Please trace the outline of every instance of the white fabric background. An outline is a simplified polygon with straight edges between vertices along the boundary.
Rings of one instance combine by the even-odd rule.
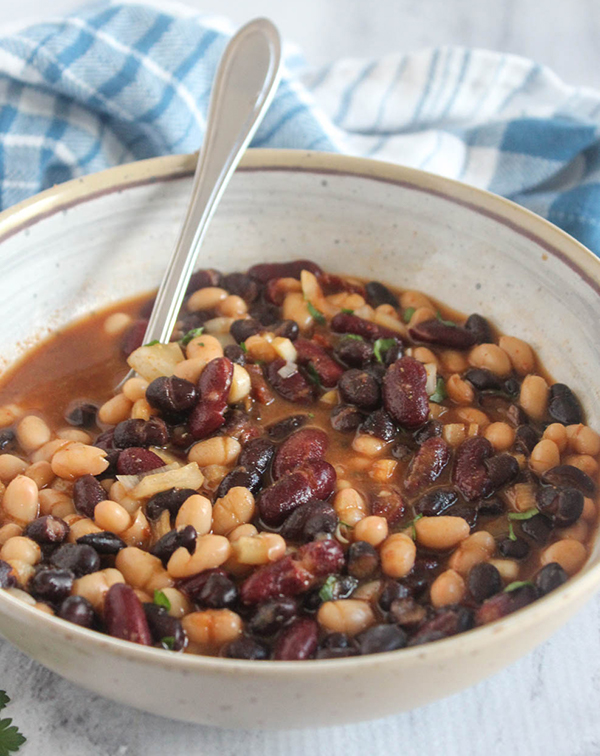
[[[29,739],[22,756],[114,756],[196,756],[287,756],[343,754],[347,756],[395,755],[410,756],[594,756],[600,753],[600,596],[547,643],[505,671],[467,691],[414,712],[371,723],[303,732],[255,733],[216,730],[168,721],[117,705],[80,690],[32,662],[8,644],[0,640],[0,688],[8,690],[14,701],[3,715],[13,717]],[[532,57],[552,67],[569,83],[600,86],[600,3],[596,0],[483,0],[301,0],[187,0],[188,5],[229,15],[236,23],[260,14],[273,18],[286,37],[302,45],[310,62],[317,65],[342,55],[372,56],[446,43],[497,49]],[[16,21],[26,16],[56,15],[78,5],[77,0],[0,0],[0,23]]]

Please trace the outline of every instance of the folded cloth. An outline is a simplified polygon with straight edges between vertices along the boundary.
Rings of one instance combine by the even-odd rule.
[[[308,69],[298,51],[288,46],[285,51],[285,72],[276,97],[251,146],[334,151],[392,161],[470,183],[508,197],[556,223],[600,255],[600,106],[600,93],[588,88],[567,86],[547,68],[517,56],[449,46],[374,60],[343,59],[315,72]],[[65,18],[17,25],[0,31],[0,207],[4,208],[57,183],[124,162],[160,155],[195,151],[202,142],[209,95],[216,66],[233,27],[226,21],[159,0],[145,4],[124,0],[91,5]]]

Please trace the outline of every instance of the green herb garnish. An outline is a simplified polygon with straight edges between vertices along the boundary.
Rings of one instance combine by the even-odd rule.
[[[9,756],[9,754],[17,752],[27,739],[21,734],[16,726],[12,725],[12,718],[0,719],[0,756]],[[2,690],[0,690],[0,711],[4,709],[10,702],[8,695]]]
[[[455,322],[443,319],[440,312],[438,311],[436,315],[436,317],[439,321],[445,325],[452,327],[457,327]]]
[[[306,370],[309,380],[315,385],[321,388],[322,384],[320,378],[315,368],[312,363],[308,363]]]
[[[154,604],[164,608],[169,612],[171,608],[171,602],[163,591],[155,589],[154,592]]]
[[[315,416],[315,414],[311,412],[312,413],[307,413],[308,417],[311,419],[313,419]]]
[[[417,537],[415,523],[419,520],[425,515],[422,514],[418,514],[410,523],[408,527],[411,529],[410,536],[413,540],[416,540],[416,535]]]
[[[156,339],[152,341],[145,344],[143,345],[147,347],[153,346],[157,344],[160,344],[160,341]]]
[[[530,581],[514,581],[508,585],[504,588],[504,592],[511,592],[520,588],[527,586],[533,586],[533,583]]]
[[[364,341],[363,337],[357,334],[345,334],[343,338],[345,339],[361,341]]]
[[[414,307],[409,307],[404,310],[403,314],[403,318],[404,322],[408,324],[410,321],[415,312],[416,311]]]
[[[168,650],[174,651],[175,642],[175,638],[172,636],[168,636],[161,638],[161,644]]]
[[[447,394],[444,379],[439,377],[436,383],[436,387],[434,393],[429,397],[430,401],[437,403],[441,403],[447,396]]]
[[[182,346],[187,346],[192,340],[198,336],[202,335],[204,328],[202,327],[198,327],[187,332],[180,341]]]
[[[246,353],[248,352],[247,346],[246,346],[245,342],[241,342],[239,345],[243,352]]]
[[[353,309],[343,308],[342,307],[341,312],[345,314],[350,314],[350,315],[354,314],[354,310]]]
[[[378,362],[383,363],[383,352],[385,352],[389,349],[396,345],[396,340],[392,338],[379,338],[374,343],[374,356]]]
[[[326,322],[325,316],[316,308],[314,306],[308,299],[307,302],[307,307],[309,312],[316,322],[322,325],[324,325]]]
[[[511,541],[515,541],[517,540],[517,536],[514,532],[513,523],[509,520],[508,526],[509,525],[508,537]]]
[[[524,512],[511,512],[507,515],[509,520],[516,520],[521,521],[530,519],[540,513],[536,507],[528,509]]]
[[[334,596],[334,591],[337,581],[337,577],[334,575],[329,575],[325,582],[319,591],[319,598],[324,602],[333,600]]]

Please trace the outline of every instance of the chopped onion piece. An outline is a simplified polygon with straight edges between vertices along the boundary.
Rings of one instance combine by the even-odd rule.
[[[430,396],[435,393],[436,389],[437,381],[437,368],[435,363],[426,363],[424,366],[427,374],[426,387],[426,393]]]
[[[174,488],[186,488],[197,490],[203,485],[204,477],[197,464],[193,462],[184,466],[163,472],[152,471],[139,482],[131,492],[131,496],[136,499],[140,499],[149,498],[158,493]]]
[[[286,364],[284,365],[277,371],[279,376],[284,379],[290,377],[298,371],[298,367],[296,363],[292,362],[286,362]]]
[[[161,467],[134,475],[117,475],[117,480],[128,490],[133,489],[141,480],[147,476],[166,472],[177,469],[181,466],[179,463],[173,462]]]

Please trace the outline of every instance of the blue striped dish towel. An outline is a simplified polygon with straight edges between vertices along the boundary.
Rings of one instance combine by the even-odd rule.
[[[273,104],[253,141],[253,146],[334,151],[392,161],[460,180],[508,197],[555,222],[600,255],[600,93],[587,88],[566,86],[548,69],[523,58],[486,51],[444,47],[368,60],[343,59],[316,71],[309,69],[297,49],[287,46],[283,79]],[[65,17],[0,29],[0,208],[4,208],[57,183],[124,162],[160,155],[195,151],[202,142],[209,94],[216,66],[233,28],[228,22],[163,0],[142,4],[129,0],[91,5]]]

